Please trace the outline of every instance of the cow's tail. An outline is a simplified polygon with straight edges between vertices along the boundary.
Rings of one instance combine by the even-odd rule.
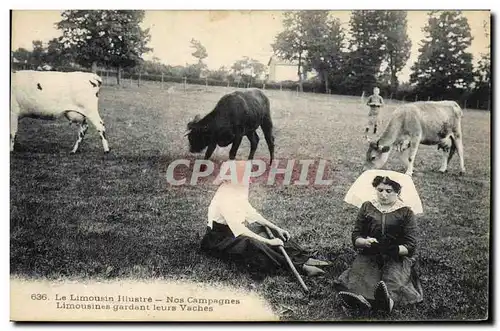
[[[459,138],[463,137],[462,136],[462,131],[461,124],[463,115],[463,111],[459,104],[457,102],[453,102],[453,111],[455,115],[456,119],[454,131],[454,134]],[[453,134],[450,136],[451,142],[450,150],[448,158],[448,164],[457,150],[456,146],[455,137]]]
[[[453,110],[455,115],[459,118],[463,117],[463,111],[459,104],[457,102],[453,101]]]
[[[275,139],[273,131],[273,123],[271,118],[269,101],[266,97],[265,100],[265,107],[267,108],[264,115],[262,120],[261,127],[265,137],[266,143],[267,143],[270,155],[270,163],[271,165],[274,158],[274,148],[275,144],[274,143]]]

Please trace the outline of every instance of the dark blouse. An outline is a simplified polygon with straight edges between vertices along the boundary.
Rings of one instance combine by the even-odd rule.
[[[417,243],[416,235],[417,227],[413,211],[408,207],[405,206],[391,212],[383,213],[376,208],[370,201],[366,201],[362,205],[359,211],[355,227],[352,233],[352,243],[354,245],[357,238],[361,237],[365,238],[368,236],[376,239],[381,243],[388,239],[390,244],[404,245],[408,251],[408,256],[412,256],[415,251]],[[374,254],[375,250],[368,248],[363,248],[361,253],[368,254]]]

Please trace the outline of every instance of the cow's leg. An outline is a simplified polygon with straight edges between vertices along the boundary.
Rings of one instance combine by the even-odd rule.
[[[10,124],[10,151],[12,152],[14,149],[15,138],[16,138],[18,127],[18,121],[19,121],[17,109],[14,109],[14,106],[11,106],[13,111],[11,111]]]
[[[399,151],[399,158],[403,164],[405,169],[407,169],[409,166],[409,162],[410,148],[406,147],[408,148],[403,149]],[[399,146],[400,148],[402,147],[400,146]]]
[[[268,163],[272,164],[274,157],[275,140],[272,130],[273,132],[273,126],[271,118],[268,116],[266,116],[263,121],[261,125],[262,130],[270,153],[270,162]]]
[[[464,156],[463,142],[462,139],[461,135],[457,135],[455,138],[455,144],[459,158],[460,162],[460,172],[461,174],[465,174]]]
[[[414,163],[420,142],[420,136],[416,137],[412,137],[410,140],[409,152],[408,157],[408,166],[406,172],[407,175],[412,176],[414,169]]]
[[[100,116],[97,112],[89,112],[91,113],[87,114],[87,118],[97,130],[101,138],[103,147],[105,153],[108,153],[110,149],[108,143],[105,132],[105,127],[103,122]]]
[[[85,135],[88,129],[88,125],[85,119],[84,119],[82,123],[81,122],[77,140],[71,152],[69,153],[74,154],[76,153],[81,142],[82,142]]]
[[[450,153],[454,153],[453,149],[455,148],[452,146],[453,142],[449,136],[448,138],[440,140],[438,144],[438,150],[440,150],[442,155],[441,166],[438,171],[444,174],[447,170],[448,164],[448,160],[450,156]]]
[[[249,160],[253,159],[260,139],[257,133],[258,132],[253,131],[253,132],[247,134],[247,138],[249,139],[250,143],[250,148],[251,146],[250,153],[248,158]]]
[[[238,149],[241,143],[243,137],[240,135],[236,135],[232,143],[232,146],[229,153],[229,158],[230,160],[234,160],[236,156]]]
[[[217,145],[214,143],[209,145],[208,145],[207,149],[205,153],[205,160],[208,160],[212,155],[215,150]]]

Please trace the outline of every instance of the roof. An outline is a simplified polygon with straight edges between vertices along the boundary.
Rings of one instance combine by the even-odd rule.
[[[268,66],[270,66],[273,61],[275,65],[288,66],[297,66],[298,64],[297,62],[293,61],[284,60],[278,57],[273,55],[274,56],[271,56],[268,62]]]

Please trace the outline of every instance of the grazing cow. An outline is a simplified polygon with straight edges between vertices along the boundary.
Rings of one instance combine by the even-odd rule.
[[[91,122],[98,132],[101,138],[104,152],[109,152],[108,142],[106,138],[104,124],[98,112],[98,97],[102,80],[97,74],[83,72],[18,71],[12,73],[11,80],[11,152],[14,148],[14,143],[17,132],[19,120],[26,117],[48,120],[54,120],[65,117],[72,123],[79,123],[79,135],[71,153],[75,153],[83,139],[88,128],[87,120]]]
[[[419,144],[428,145],[437,145],[438,150],[442,150],[442,164],[439,171],[446,172],[449,162],[456,150],[460,159],[461,174],[465,172],[461,124],[462,111],[459,105],[453,101],[424,101],[406,104],[398,107],[394,112],[385,130],[377,141],[370,141],[368,150],[366,154],[365,169],[380,168],[386,163],[391,150],[394,149],[400,153],[400,157],[406,167],[406,174],[412,175],[415,158]]]
[[[248,159],[253,159],[259,141],[259,137],[256,131],[260,126],[264,134],[270,153],[270,163],[272,163],[274,156],[274,137],[272,132],[273,128],[270,112],[270,105],[269,100],[261,90],[253,89],[244,91],[236,91],[221,98],[213,110],[203,118],[198,115],[191,121],[187,125],[190,148],[190,152],[194,153],[198,153],[207,148],[205,155],[206,160],[210,158],[217,145],[224,147],[233,144],[228,155],[231,160],[235,159],[236,154],[244,135],[249,139],[251,148]]]

